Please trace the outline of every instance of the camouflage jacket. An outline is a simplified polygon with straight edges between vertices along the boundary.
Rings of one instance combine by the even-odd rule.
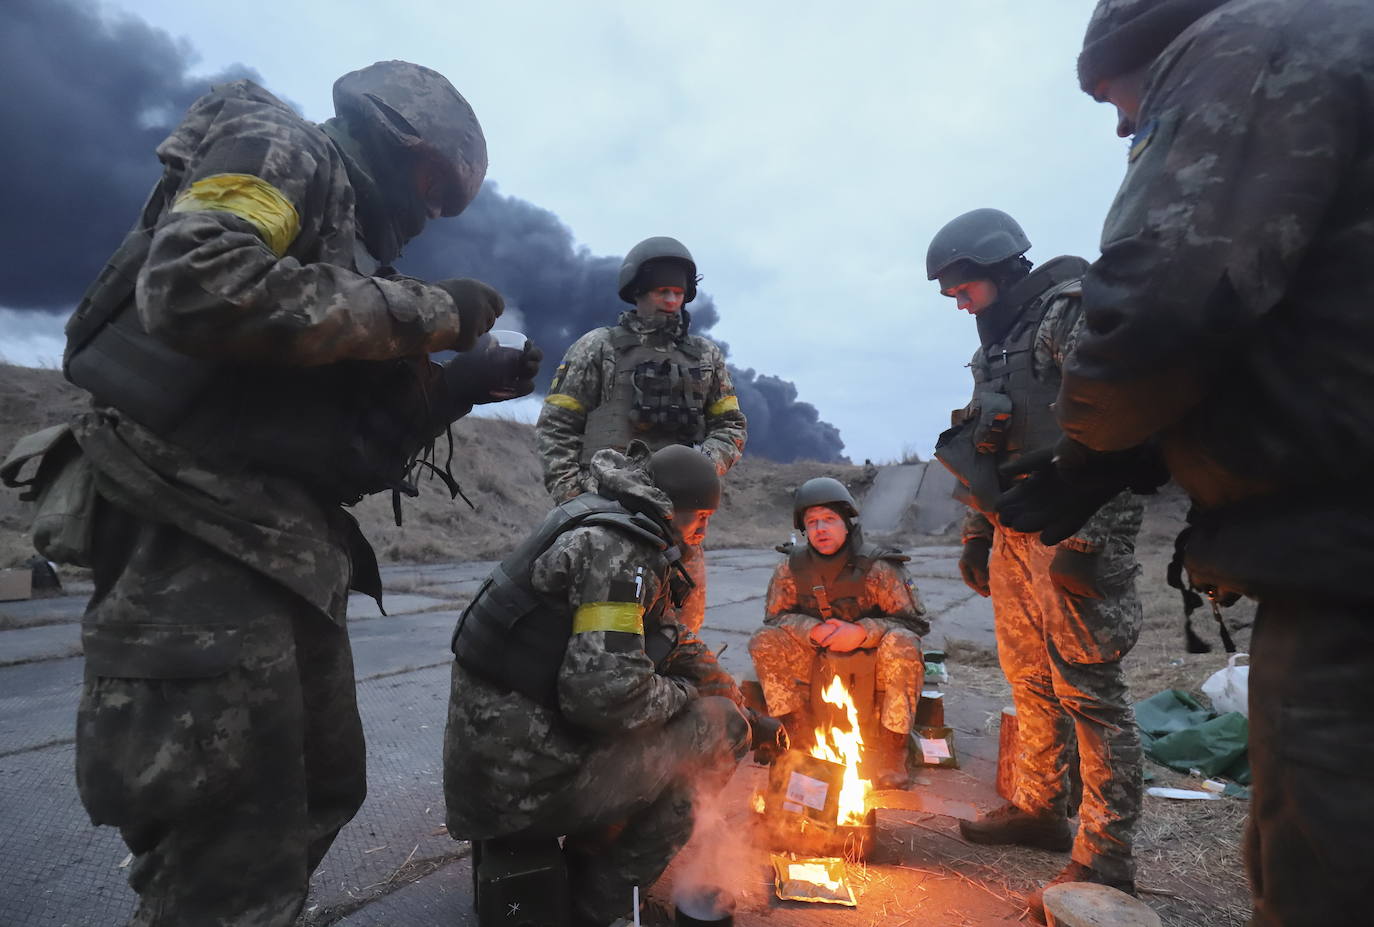
[[[460,323],[453,302],[443,290],[410,278],[388,279],[369,275],[378,265],[362,249],[354,210],[355,194],[338,148],[318,126],[308,123],[266,91],[246,80],[218,87],[193,105],[183,121],[156,151],[166,170],[159,193],[167,199],[157,218],[151,251],[138,279],[138,312],[147,330],[184,353],[200,357],[304,368],[347,360],[386,360],[449,347]]]
[[[538,449],[543,462],[545,486],[553,497],[561,501],[585,491],[587,475],[580,461],[589,412],[611,398],[617,359],[611,335],[619,328],[639,334],[643,343],[690,340],[701,355],[700,363],[706,382],[702,450],[712,458],[721,476],[740,458],[747,438],[747,421],[739,406],[723,354],[716,344],[703,336],[687,334],[691,319],[686,312],[681,313],[682,323],[677,331],[644,322],[633,310],[621,313],[617,326],[596,329],[582,336],[568,350],[556,372],[536,426]]]
[[[1082,329],[1081,290],[1075,286],[1067,289],[1051,299],[1045,308],[1035,336],[1032,360],[1033,370],[1037,378],[1058,379]],[[1094,552],[1109,547],[1123,552],[1126,545],[1133,551],[1135,537],[1140,527],[1143,514],[1143,504],[1129,492],[1123,492],[1098,511],[1075,535],[1061,542],[1064,546],[1087,552]],[[974,537],[991,538],[995,530],[992,521],[971,507],[966,514],[961,533],[964,541]],[[983,381],[986,366],[983,362],[983,348],[979,347],[970,363],[976,389]]]
[[[862,578],[863,590],[857,606],[858,613],[868,615],[856,621],[868,634],[863,647],[875,647],[887,631],[896,628],[906,628],[923,637],[931,631],[925,608],[914,583],[903,565],[883,559],[874,559]],[[804,639],[823,619],[812,598],[800,595],[789,557],[775,567],[767,589],[764,620],[765,625],[784,627],[795,632],[799,639]],[[840,569],[848,569],[852,561],[851,557]]]
[[[1198,507],[1185,557],[1194,580],[1258,594],[1267,589],[1367,597],[1374,563],[1374,498],[1367,489],[1374,452],[1374,262],[1374,70],[1374,7],[1363,0],[1232,0],[1187,28],[1154,60],[1148,75],[1124,179],[1102,230],[1102,253],[1084,278],[1085,329],[1065,373],[1057,414],[1066,433],[1096,450],[1126,449],[1157,435],[1170,471]]]
[[[1344,492],[1346,486],[1365,486],[1374,452],[1374,315],[1374,222],[1374,7],[1362,0],[1234,0],[1195,22],[1169,45],[1151,66],[1124,179],[1102,230],[1102,253],[1083,280],[1086,329],[1067,368],[1058,411],[1065,432],[1093,448],[1113,451],[1160,435],[1172,475],[1205,509],[1270,494]]]
[[[279,430],[312,414],[308,398],[322,396],[316,387],[291,394],[294,374],[303,387],[336,364],[391,360],[426,368],[425,351],[449,344],[460,323],[447,293],[416,280],[369,277],[376,264],[359,245],[354,191],[338,150],[324,133],[251,81],[239,81],[219,87],[197,101],[157,152],[166,169],[145,214],[153,229],[150,253],[138,276],[135,305],[146,331],[184,353],[215,363],[254,365],[284,389],[272,414],[292,417]],[[200,455],[109,410],[80,419],[75,432],[99,474],[101,493],[144,517],[169,522],[302,594],[325,612],[350,580],[376,570],[367,553],[353,557],[339,544],[302,543],[305,537],[330,537],[329,524],[344,519],[354,553],[368,550],[351,519],[322,511],[319,500],[298,481]],[[193,408],[187,426],[194,429],[199,412]]]
[[[645,652],[643,617],[668,597],[668,561],[647,542],[611,528],[583,526],[564,534],[535,562],[531,580],[540,593],[566,601],[574,627],[558,675],[556,707],[541,705],[521,694],[498,689],[456,664],[445,749],[451,835],[460,839],[478,839],[519,830],[538,817],[542,804],[576,775],[585,756],[601,742],[661,726],[698,696],[721,695],[742,701],[732,678],[718,665],[709,649],[681,625],[671,626],[677,642],[657,667]],[[614,450],[602,450],[593,459],[591,468],[597,492],[637,509],[652,504],[665,516],[672,509],[666,497],[649,483],[645,474]]]

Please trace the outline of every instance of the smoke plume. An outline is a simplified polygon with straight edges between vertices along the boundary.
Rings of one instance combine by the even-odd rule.
[[[65,314],[73,307],[132,222],[160,171],[153,151],[193,101],[213,84],[244,77],[260,79],[252,69],[238,65],[214,76],[194,77],[187,72],[197,59],[190,46],[132,16],[104,17],[89,0],[8,0],[5,30],[0,30],[0,67],[6,77],[0,112],[7,138],[0,150],[0,176],[21,180],[0,185],[0,254],[0,307]],[[543,386],[565,348],[591,327],[612,324],[623,307],[615,295],[619,258],[590,254],[552,212],[502,193],[490,181],[460,219],[435,221],[408,247],[399,269],[423,278],[470,276],[488,281],[506,296],[526,330],[548,355]],[[731,367],[741,404],[750,422],[749,452],[784,461],[802,458],[841,461],[844,441],[787,380]],[[708,333],[719,317],[713,299],[703,291],[691,305],[694,332]]]

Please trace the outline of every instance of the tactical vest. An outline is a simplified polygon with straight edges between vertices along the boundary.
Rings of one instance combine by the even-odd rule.
[[[557,676],[572,632],[573,614],[566,599],[540,593],[532,584],[533,563],[562,535],[581,526],[602,526],[621,531],[653,547],[662,561],[656,568],[665,582],[679,555],[666,526],[644,514],[631,512],[617,502],[588,492],[554,508],[537,530],[495,568],[459,619],[450,644],[458,663],[474,674],[503,689],[518,692],[543,705],[556,705]],[[644,615],[645,641],[656,637],[669,596],[661,594]]]
[[[860,540],[856,550],[831,578],[827,578],[826,563],[805,543],[795,545],[788,555],[788,563],[796,588],[799,612],[826,620],[837,618],[852,622],[871,617],[884,617],[876,603],[865,608],[863,604],[869,571],[879,559],[900,565],[910,559],[893,548],[883,548]]]
[[[1007,488],[998,473],[998,468],[1028,452],[1055,445],[1061,434],[1052,406],[1057,399],[1062,376],[1057,368],[1035,371],[1035,344],[1045,312],[1054,299],[1077,288],[1088,265],[1079,258],[1059,257],[1043,264],[1012,289],[1011,298],[1022,299],[1024,307],[1001,342],[980,348],[973,361],[978,374],[973,400],[967,409],[956,411],[953,426],[939,437],[935,454],[963,484],[955,497],[987,514],[993,514],[998,495]]]
[[[617,360],[609,398],[588,413],[581,460],[588,464],[593,454],[606,447],[624,451],[632,439],[643,440],[653,451],[672,444],[699,444],[706,436],[705,410],[710,371],[702,363],[704,344],[698,336],[685,336],[655,345],[658,333],[642,335],[617,324],[607,330]]]
[[[227,471],[246,468],[281,474],[304,482],[315,494],[332,502],[353,503],[367,494],[390,488],[413,494],[406,481],[414,456],[434,437],[429,402],[435,375],[427,358],[343,362],[308,368],[232,364],[184,355],[145,331],[135,306],[135,281],[150,249],[153,225],[165,205],[165,190],[176,186],[170,172],[154,191],[136,228],[129,233],[85,294],[67,327],[64,373],[71,382],[91,393],[97,404],[114,407],[162,437]]]

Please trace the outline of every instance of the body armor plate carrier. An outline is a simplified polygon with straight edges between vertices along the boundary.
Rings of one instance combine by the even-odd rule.
[[[805,543],[794,546],[788,554],[788,563],[795,583],[799,611],[826,620],[837,618],[851,622],[870,617],[884,617],[876,606],[865,609],[863,603],[867,574],[877,561],[886,560],[895,564],[905,563],[910,559],[898,550],[864,542],[859,538],[853,538],[844,549],[852,553],[836,564],[842,558],[838,554],[831,558],[821,558]]]
[[[620,326],[613,326],[610,337],[616,358],[614,378],[609,399],[589,412],[584,437],[581,462],[588,463],[595,452],[608,447],[623,451],[631,439],[643,440],[654,451],[671,444],[700,444],[706,436],[705,410],[709,371],[701,364],[703,349],[697,337],[686,336],[659,347],[646,342],[645,337]]]
[[[667,528],[647,515],[632,513],[618,502],[588,492],[556,507],[534,533],[496,567],[460,617],[450,646],[459,664],[482,679],[507,690],[518,692],[541,704],[555,706],[557,676],[572,630],[573,615],[565,600],[540,593],[532,585],[531,576],[534,563],[562,535],[580,526],[602,526],[625,532],[653,546],[670,566],[677,561],[677,548],[671,547]],[[657,629],[666,600],[661,596],[653,611],[644,615],[646,637]]]
[[[1006,488],[997,468],[1031,451],[1053,446],[1061,435],[1053,409],[1062,379],[1056,369],[1038,377],[1034,365],[1036,341],[1044,313],[1055,298],[1076,288],[1088,265],[1080,259],[1063,257],[1045,263],[1014,288],[1010,297],[1024,299],[1025,306],[1002,341],[982,348],[974,361],[979,374],[972,404],[965,410],[956,411],[954,425],[938,438],[935,456],[952,471],[961,484],[955,498],[991,516],[999,496]]]

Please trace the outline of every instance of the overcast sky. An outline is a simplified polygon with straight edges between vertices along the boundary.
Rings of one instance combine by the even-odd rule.
[[[1073,65],[1093,0],[913,0],[846,4],[559,2],[464,3],[417,0],[383,9],[373,2],[236,0],[232,7],[172,0],[120,0],[102,5],[107,14],[129,13],[185,42],[207,75],[243,63],[315,121],[331,116],[330,85],[339,74],[379,59],[404,58],[444,72],[475,107],[488,139],[491,178],[503,192],[554,212],[592,253],[618,256],[643,237],[664,234],[680,238],[693,252],[721,319],[712,334],[730,344],[733,363],[792,380],[824,419],[839,427],[851,459],[892,459],[911,449],[926,458],[951,409],[967,402],[970,383],[965,365],[977,342],[973,322],[925,280],[923,259],[930,237],[946,220],[968,209],[993,205],[1018,217],[1034,244],[1029,256],[1037,263],[1062,252],[1095,257],[1101,222],[1125,168],[1125,144],[1114,136],[1115,114],[1078,91]],[[61,327],[49,316],[4,312],[0,356],[17,363],[56,363]]]

